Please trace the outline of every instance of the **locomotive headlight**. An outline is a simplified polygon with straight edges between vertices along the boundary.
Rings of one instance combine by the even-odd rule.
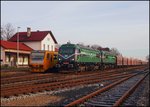
[[[74,58],[70,59],[73,61],[74,61]]]
[[[59,62],[61,59],[62,58],[59,58]]]

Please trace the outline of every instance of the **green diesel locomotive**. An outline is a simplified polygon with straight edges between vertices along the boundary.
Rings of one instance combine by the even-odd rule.
[[[77,44],[73,44],[67,43],[68,44],[64,44],[59,48],[58,57],[58,64],[56,64],[56,67],[60,69],[65,69],[67,70],[72,69],[76,71],[94,70],[98,69],[102,69],[107,66],[113,66],[113,68],[116,64],[116,56],[109,52],[100,50],[93,49],[89,47],[82,46]]]

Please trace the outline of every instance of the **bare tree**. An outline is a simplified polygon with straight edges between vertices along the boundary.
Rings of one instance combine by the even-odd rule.
[[[91,46],[91,48],[96,49],[103,48],[99,45],[95,44]]]
[[[149,55],[147,55],[146,58],[146,59],[149,63],[150,60]]]
[[[83,42],[78,42],[80,43],[76,43],[78,44],[76,45],[85,46]]]
[[[121,55],[121,54],[118,50],[117,48],[111,48],[111,50],[110,51],[115,54],[117,55]]]
[[[0,31],[1,35],[1,40],[3,40],[4,31],[2,27],[1,28],[1,33]]]
[[[61,44],[56,44],[55,46],[58,50],[61,46]]]
[[[110,51],[110,48],[108,47],[104,47],[106,48],[101,48],[101,50],[108,51]]]
[[[2,27],[1,28],[1,39],[5,40],[9,40],[14,34],[15,33],[15,29],[11,23],[8,23]]]

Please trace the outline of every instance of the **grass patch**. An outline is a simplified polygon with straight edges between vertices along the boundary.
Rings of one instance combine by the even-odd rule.
[[[28,67],[18,66],[20,67],[12,66],[2,65],[1,68],[2,71],[29,71],[31,69]]]

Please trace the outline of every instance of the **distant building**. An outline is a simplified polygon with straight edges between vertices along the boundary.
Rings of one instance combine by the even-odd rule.
[[[25,44],[35,50],[44,50],[55,51],[56,47],[57,43],[58,44],[54,36],[51,31],[36,31],[32,32],[31,29],[32,28],[27,28],[27,32],[21,32],[17,33],[8,40],[10,41],[17,42],[17,37],[19,34],[19,42],[21,42]]]
[[[21,65],[28,65],[29,63],[30,54],[33,49],[23,43],[19,43],[19,51],[17,49],[17,42],[3,41],[2,39],[0,42],[1,52],[1,56],[0,60],[1,58],[1,62],[2,66],[4,64],[6,64],[10,66],[15,66],[17,63],[17,52],[19,52],[19,59],[18,62],[19,60],[18,64]]]

